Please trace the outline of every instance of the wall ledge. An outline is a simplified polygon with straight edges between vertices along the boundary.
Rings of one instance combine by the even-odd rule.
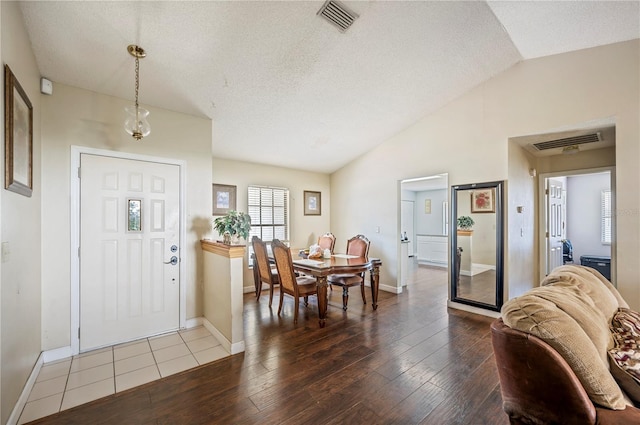
[[[201,240],[201,246],[203,250],[209,252],[229,258],[240,258],[244,257],[246,249],[246,245],[229,245],[218,242],[211,240],[203,239],[205,240]]]

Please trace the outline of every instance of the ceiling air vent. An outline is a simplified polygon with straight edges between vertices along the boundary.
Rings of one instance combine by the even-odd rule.
[[[578,136],[564,138],[542,142],[534,143],[533,146],[539,151],[557,148],[561,148],[578,145],[592,143],[601,142],[602,140],[599,132],[595,133]]]
[[[317,13],[333,25],[337,27],[340,32],[345,32],[353,23],[358,16],[358,15],[348,9],[344,6],[337,2],[332,0],[327,0]]]

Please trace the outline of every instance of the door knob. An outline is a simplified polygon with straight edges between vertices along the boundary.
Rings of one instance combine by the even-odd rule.
[[[178,263],[178,258],[176,256],[172,256],[170,260],[169,261],[164,263],[164,264],[168,264],[175,265]]]

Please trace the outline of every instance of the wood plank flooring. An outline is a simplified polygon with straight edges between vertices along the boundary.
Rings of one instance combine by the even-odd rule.
[[[498,378],[490,341],[489,318],[446,308],[447,270],[414,265],[410,284],[400,296],[380,291],[378,311],[372,311],[370,304],[363,305],[359,288],[351,288],[348,310],[342,311],[341,289],[330,291],[327,327],[319,328],[315,296],[311,298],[308,308],[301,301],[298,325],[293,325],[293,299],[285,296],[282,316],[277,316],[277,291],[271,310],[268,306],[268,291],[256,302],[254,294],[245,294],[245,352],[38,420],[32,424],[367,424],[450,424],[495,425],[508,424],[507,416],[502,410]]]

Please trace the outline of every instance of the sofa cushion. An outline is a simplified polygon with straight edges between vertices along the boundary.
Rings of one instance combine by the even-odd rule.
[[[596,270],[591,268],[577,265],[566,265],[555,268],[541,283],[541,286],[577,286],[590,297],[601,312],[603,312],[607,320],[610,320],[617,311],[619,307],[628,307],[628,305],[620,295],[616,288]]]
[[[565,359],[582,384],[590,398],[595,404],[612,409],[620,410],[625,408],[625,397],[610,372],[607,357],[607,349],[610,344],[609,322],[590,297],[575,284],[570,286],[565,285],[534,288],[522,296],[513,299],[504,304],[501,311],[503,320],[510,327],[536,336],[550,345]]]
[[[640,405],[640,314],[632,310],[625,308],[621,308],[613,317],[611,323],[611,330],[615,346],[609,352],[610,365],[612,374],[620,386],[627,394],[636,405]]]

